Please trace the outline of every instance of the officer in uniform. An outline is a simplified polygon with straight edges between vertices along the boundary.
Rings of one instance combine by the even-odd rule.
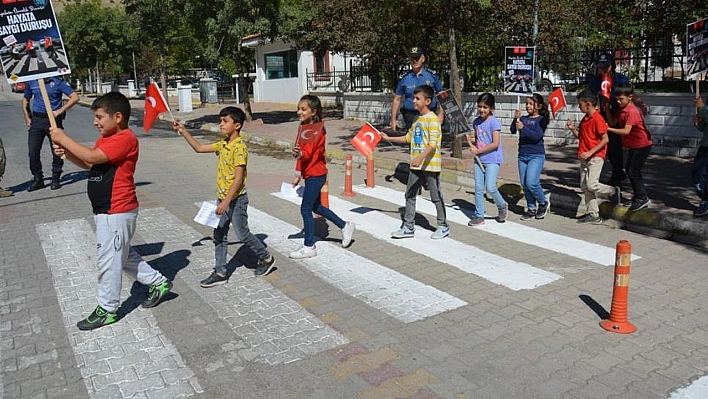
[[[52,154],[52,175],[51,190],[60,189],[60,178],[64,161],[53,153],[49,130],[51,125],[40,88],[38,79],[27,83],[22,103],[22,107],[26,123],[29,128],[28,144],[30,169],[34,180],[27,191],[31,192],[45,187],[43,171],[41,161],[41,150],[46,137],[49,141],[49,148]],[[44,78],[46,90],[52,108],[49,112],[53,113],[58,127],[63,129],[63,121],[65,117],[65,112],[79,101],[79,97],[64,79],[57,77]],[[64,95],[68,96],[68,101],[64,104],[63,99]]]
[[[408,52],[408,58],[412,69],[404,75],[398,83],[392,105],[390,125],[391,129],[395,131],[398,127],[398,120],[397,120],[399,109],[403,116],[406,131],[411,127],[415,118],[419,115],[413,104],[414,91],[416,87],[424,84],[431,86],[436,94],[442,90],[442,85],[438,77],[423,66],[426,60],[422,47],[411,47]],[[442,125],[443,120],[443,111],[434,95],[429,109],[436,111]]]

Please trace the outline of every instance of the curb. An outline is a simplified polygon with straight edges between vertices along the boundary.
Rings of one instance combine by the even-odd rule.
[[[705,220],[697,218],[688,218],[648,209],[631,212],[626,207],[612,205],[604,201],[600,206],[600,216],[606,220],[606,224],[613,228],[621,228],[642,234],[692,245],[708,247],[708,224]],[[474,189],[474,178],[464,171],[443,168],[440,177],[441,181],[458,189]],[[580,194],[569,195],[551,192],[550,200],[555,208],[560,208],[573,213],[571,217],[576,215],[582,202]],[[272,148],[287,150],[292,149],[293,142],[273,139],[255,135],[244,131],[242,136],[246,142]],[[522,189],[517,182],[504,180],[500,178],[498,183],[500,191],[508,201],[516,202],[523,197]],[[376,159],[376,170],[383,170],[395,174],[396,166],[402,161],[390,158],[380,157]],[[343,164],[347,155],[344,151],[328,149],[327,156],[331,159]],[[353,164],[366,167],[367,162],[366,157],[353,153]],[[210,123],[202,124],[201,129],[215,133],[219,133],[219,127]]]

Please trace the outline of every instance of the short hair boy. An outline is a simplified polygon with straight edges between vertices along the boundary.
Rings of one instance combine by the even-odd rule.
[[[626,171],[632,185],[633,197],[629,204],[629,211],[636,211],[647,207],[651,202],[648,197],[642,174],[642,169],[651,152],[652,144],[651,135],[646,127],[642,113],[635,104],[635,94],[631,83],[623,83],[615,87],[614,92],[619,105],[619,111],[616,117],[612,114],[608,115],[609,124],[617,127],[608,127],[608,132],[618,135],[621,139],[622,147],[628,150],[626,160]]]
[[[602,169],[607,149],[608,137],[608,126],[598,110],[598,93],[591,89],[585,89],[577,95],[580,110],[585,114],[577,128],[571,119],[567,119],[566,126],[579,141],[578,154],[580,161],[580,185],[584,195],[587,213],[578,219],[578,223],[602,224],[603,221],[599,214],[598,199],[609,199],[614,196],[619,197],[619,188],[600,183],[599,179]]]
[[[133,177],[138,159],[139,149],[138,140],[128,125],[131,108],[128,99],[118,92],[110,92],[96,99],[91,106],[94,115],[93,124],[98,128],[100,136],[92,149],[78,143],[59,128],[50,128],[55,155],[65,156],[72,162],[83,169],[90,169],[87,192],[92,205],[96,227],[98,282],[97,306],[89,316],[77,323],[77,327],[82,330],[92,330],[118,321],[122,275],[124,271],[141,283],[150,287],[147,300],[141,305],[146,308],[157,306],[173,285],[168,279],[144,261],[130,243],[135,231],[139,205]]]
[[[430,192],[431,200],[435,205],[436,209],[437,229],[430,237],[434,239],[441,239],[449,236],[449,227],[446,220],[446,212],[444,202],[440,188],[439,179],[441,168],[441,126],[437,115],[429,109],[434,93],[433,87],[426,85],[421,85],[415,88],[413,102],[419,114],[405,136],[391,137],[382,132],[382,138],[393,142],[410,144],[410,170],[405,195],[406,202],[403,226],[390,234],[392,238],[407,238],[414,237],[416,197],[419,190],[425,181]]]
[[[245,120],[245,113],[239,108],[231,106],[222,109],[219,114],[220,121],[219,126],[224,139],[211,144],[201,144],[192,136],[181,122],[175,122],[173,126],[186,140],[196,153],[214,153],[218,156],[217,177],[217,205],[216,214],[221,216],[218,226],[214,229],[215,251],[215,264],[214,269],[210,276],[200,282],[201,287],[206,288],[226,283],[229,278],[226,267],[229,224],[233,225],[238,240],[244,243],[259,257],[254,274],[258,276],[264,276],[271,272],[274,266],[275,258],[269,253],[264,244],[253,235],[249,229],[247,211],[249,201],[246,189],[247,173],[248,150],[240,135],[240,131]]]

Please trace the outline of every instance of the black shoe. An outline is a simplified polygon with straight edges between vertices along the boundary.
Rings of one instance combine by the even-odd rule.
[[[51,190],[56,190],[60,188],[61,187],[60,180],[60,174],[54,174],[52,178],[51,184],[50,187]]]
[[[119,319],[117,313],[112,313],[107,311],[100,306],[97,306],[91,314],[86,318],[82,320],[77,323],[77,327],[81,330],[92,330],[115,322]]]
[[[142,303],[142,308],[151,308],[157,306],[167,293],[171,290],[172,286],[172,282],[167,279],[164,283],[156,284],[150,286],[147,300]]]
[[[535,219],[544,219],[550,208],[550,201],[545,202],[547,203],[541,204],[540,204],[535,216]]]
[[[622,202],[621,190],[619,186],[615,186],[614,189],[614,194],[610,196],[610,201],[615,205],[619,206]]]
[[[222,284],[224,284],[228,281],[228,277],[219,275],[215,270],[214,272],[212,272],[210,276],[200,282],[200,286],[203,288],[207,288]]]
[[[696,217],[701,217],[707,215],[708,215],[708,201],[702,201],[698,208],[694,209],[693,216]]]
[[[603,220],[600,216],[594,216],[590,214],[586,214],[578,219],[576,223],[583,224],[595,224],[597,225],[602,224]]]
[[[269,274],[274,267],[275,261],[275,257],[271,255],[268,259],[262,259],[258,261],[258,265],[254,271],[254,276],[265,276]]]
[[[27,191],[32,192],[46,187],[44,183],[43,177],[35,177],[32,184],[30,186]]]
[[[648,198],[644,198],[646,199],[641,199],[633,200],[631,205],[629,209],[629,211],[637,211],[644,208],[648,207],[651,202]]]
[[[520,220],[525,221],[531,220],[535,218],[536,216],[536,210],[526,210],[522,216],[521,216]]]

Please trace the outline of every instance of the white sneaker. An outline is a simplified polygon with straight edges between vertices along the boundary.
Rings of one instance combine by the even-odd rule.
[[[315,257],[317,255],[316,250],[314,244],[312,247],[304,246],[302,246],[299,250],[292,252],[289,254],[289,258],[294,259],[302,259]]]
[[[346,222],[345,226],[342,229],[342,242],[341,244],[343,248],[347,248],[351,243],[354,231],[355,231],[355,224],[352,222]]]

